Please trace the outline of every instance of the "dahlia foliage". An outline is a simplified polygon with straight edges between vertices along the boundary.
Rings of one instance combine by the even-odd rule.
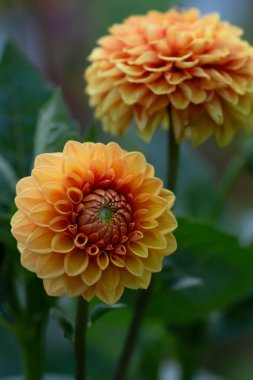
[[[62,153],[51,153],[38,155],[31,175],[18,181],[16,203],[18,210],[12,220],[12,232],[18,242],[22,265],[30,271],[36,272],[37,276],[43,279],[45,289],[48,294],[54,296],[65,294],[72,296],[82,295],[86,300],[91,300],[95,295],[108,304],[115,303],[121,296],[125,287],[135,289],[148,287],[152,273],[161,271],[163,257],[173,252],[177,246],[172,232],[178,225],[170,209],[174,202],[174,194],[163,188],[163,182],[154,176],[154,170],[141,153],[135,152],[129,153],[123,150],[115,143],[104,144],[84,143],[69,141],[65,146]]]
[[[221,22],[218,13],[200,17],[198,10],[194,9],[180,12],[174,9],[164,13],[152,11],[146,15],[129,17],[121,24],[113,25],[110,29],[110,34],[98,40],[98,46],[92,52],[89,58],[91,63],[84,75],[88,83],[86,90],[90,97],[90,105],[96,108],[96,116],[102,120],[104,129],[114,134],[123,134],[134,117],[139,135],[146,141],[150,141],[155,130],[160,126],[169,127],[168,110],[171,110],[174,132],[178,142],[188,138],[196,145],[201,143],[212,134],[221,147],[229,143],[236,133],[242,129],[249,131],[253,128],[252,108],[253,104],[253,48],[240,38],[242,30],[225,22]]]

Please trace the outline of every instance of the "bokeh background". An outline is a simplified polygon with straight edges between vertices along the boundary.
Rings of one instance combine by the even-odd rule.
[[[49,81],[62,87],[64,95],[73,116],[80,123],[83,136],[94,122],[93,113],[88,104],[88,99],[84,94],[83,72],[87,64],[87,58],[97,39],[106,33],[109,26],[133,14],[142,14],[152,9],[166,11],[170,6],[198,7],[202,13],[219,12],[222,18],[242,27],[245,31],[244,38],[253,43],[253,28],[252,24],[253,4],[251,0],[211,0],[207,1],[195,0],[176,1],[156,0],[137,1],[133,0],[60,0],[0,0],[0,51],[6,37],[12,37],[20,48]],[[221,177],[231,158],[239,151],[237,139],[227,150],[219,150],[211,140],[206,143],[193,154],[189,143],[184,143],[180,177],[177,212],[195,215],[202,215],[208,206],[208,198],[212,196],[212,187],[218,186]],[[233,380],[253,380],[253,310],[251,305],[251,314],[242,312],[235,322],[236,327],[234,335],[226,334],[226,330],[218,331],[207,351],[204,366],[209,370],[224,379]],[[92,369],[94,379],[100,379],[99,374],[110,372],[110,364],[123,338],[123,327],[129,316],[129,312],[119,310],[104,317],[89,334],[89,364]],[[253,176],[246,170],[240,174],[229,197],[229,207],[222,215],[221,222],[227,231],[235,231],[241,240],[246,243],[253,238]],[[71,346],[52,317],[47,332],[46,371],[55,373],[68,374],[73,373],[73,360]],[[144,144],[135,138],[134,131],[129,131],[122,142],[123,146],[144,151],[150,160],[156,167],[158,175],[164,177],[166,168],[164,161],[166,145],[161,131],[156,135],[151,145]],[[0,380],[6,376],[16,375],[21,371],[16,342],[0,328]],[[176,380],[176,368],[173,376],[166,371],[166,363],[171,360],[170,352],[163,352],[158,343],[157,354],[163,355],[165,371],[161,371],[161,380]],[[151,330],[150,337],[141,336],[141,344],[145,345],[145,339],[150,339],[159,342],[159,335],[164,332],[158,327]],[[105,141],[111,138],[99,132],[98,139]],[[210,192],[206,191],[206,184],[210,180]],[[201,188],[205,189],[205,194],[201,194]],[[64,308],[65,299],[61,300]],[[241,330],[237,331],[240,324]]]

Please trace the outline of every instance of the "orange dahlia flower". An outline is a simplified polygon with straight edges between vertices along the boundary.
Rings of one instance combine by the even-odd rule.
[[[128,153],[115,143],[104,144],[82,143],[68,141],[62,153],[50,153],[37,156],[31,176],[18,181],[16,203],[18,210],[12,219],[12,233],[17,240],[23,266],[43,279],[45,289],[48,294],[54,296],[65,294],[72,296],[82,295],[86,300],[91,300],[95,295],[108,304],[115,303],[123,293],[125,287],[135,289],[148,287],[152,273],[161,271],[163,257],[172,253],[176,248],[176,242],[172,232],[178,226],[170,209],[175,201],[173,193],[163,188],[163,182],[154,176],[154,170],[141,153],[136,152]]]
[[[136,120],[138,134],[148,142],[157,128],[161,125],[166,128],[169,124],[168,109],[171,109],[174,132],[178,143],[187,138],[197,145],[213,134],[219,146],[227,145],[240,129],[253,130],[252,108],[253,104],[253,48],[240,38],[242,30],[225,22],[221,22],[217,13],[201,17],[195,8],[182,12],[173,9],[165,13],[151,11],[147,15],[130,17],[121,24],[113,25],[110,29],[110,34],[98,40],[98,46],[92,52],[89,58],[91,63],[84,75],[88,83],[86,90],[90,97],[90,105],[96,107],[96,116],[102,119],[104,129],[114,134],[122,134],[129,126],[132,119]]]

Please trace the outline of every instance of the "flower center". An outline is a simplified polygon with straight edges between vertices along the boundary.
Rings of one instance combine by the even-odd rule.
[[[106,223],[110,223],[115,213],[113,209],[109,206],[105,206],[100,209],[99,215],[101,222]]]
[[[81,204],[79,204],[77,211],[77,216],[76,220],[78,233],[82,235],[82,238],[87,237],[87,244],[91,243],[103,248],[117,244],[123,244],[127,239],[128,234],[132,231],[134,224],[132,221],[132,208],[123,194],[118,193],[112,189],[95,189],[92,193],[85,195]]]

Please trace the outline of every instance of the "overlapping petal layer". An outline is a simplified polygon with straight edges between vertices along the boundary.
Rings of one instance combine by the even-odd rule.
[[[137,152],[127,153],[115,143],[104,144],[82,143],[70,141],[65,145],[63,153],[42,154],[37,157],[31,176],[18,181],[16,203],[18,210],[12,219],[12,233],[17,240],[23,266],[34,273],[43,280],[46,291],[49,295],[58,296],[64,294],[71,296],[83,295],[84,299],[91,300],[95,295],[108,304],[116,303],[126,287],[134,289],[148,287],[152,273],[161,271],[163,257],[172,253],[176,248],[176,242],[172,233],[178,224],[170,210],[174,202],[174,195],[168,190],[163,189],[162,181],[154,176],[153,167],[147,163],[144,156]]]
[[[114,134],[123,134],[130,124],[132,119],[136,120],[138,134],[148,142],[156,129],[160,126],[169,127],[168,109],[171,111],[174,130],[178,142],[189,138],[196,146],[213,134],[219,146],[226,146],[238,131],[243,130],[249,131],[253,130],[253,48],[246,42],[241,39],[242,30],[225,22],[221,22],[217,13],[201,17],[197,9],[191,9],[181,12],[173,9],[166,13],[150,12],[146,15],[129,17],[121,24],[113,25],[110,29],[110,34],[98,40],[98,46],[92,52],[89,58],[91,63],[85,73],[85,77],[88,83],[86,90],[90,98],[90,105],[96,108],[96,116],[102,120],[104,129]]]

